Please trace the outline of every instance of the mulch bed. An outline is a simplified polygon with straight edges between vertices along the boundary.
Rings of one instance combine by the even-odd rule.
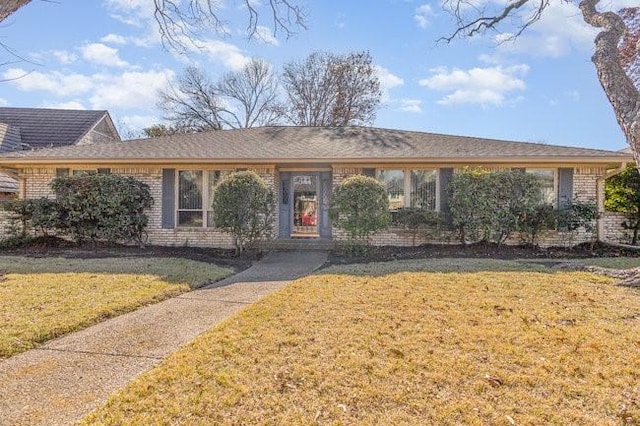
[[[233,268],[237,273],[251,266],[253,262],[262,256],[258,253],[249,251],[237,257],[234,250],[209,248],[183,247],[148,246],[141,248],[137,246],[98,244],[95,248],[88,244],[79,245],[73,242],[55,237],[39,237],[32,241],[29,245],[11,248],[5,248],[0,251],[0,255],[13,255],[37,258],[42,257],[55,257],[88,259],[93,258],[124,257],[166,257],[183,258],[217,265],[217,266]]]
[[[603,257],[640,257],[640,247],[636,250],[600,243],[593,245],[589,243],[582,244],[570,249],[562,247],[541,248],[524,246],[501,246],[491,243],[478,243],[466,245],[450,245],[428,244],[415,247],[396,247],[392,246],[376,247],[371,247],[365,255],[351,255],[339,250],[333,251],[330,255],[328,263],[337,265],[355,263],[380,262],[404,259],[444,258],[487,258],[507,260],[520,259],[573,259]]]
[[[339,249],[331,251],[326,266],[357,263],[380,262],[407,259],[442,258],[487,258],[508,260],[519,259],[572,259],[602,257],[640,257],[640,249],[632,249],[600,243],[593,244],[587,243],[569,249],[562,247],[541,248],[524,246],[501,246],[491,243],[479,243],[466,245],[430,244],[413,247],[397,247],[393,246],[371,247],[363,255],[354,255]],[[0,253],[4,255],[15,255],[33,257],[101,258],[110,257],[172,257],[185,258],[232,268],[237,271],[245,270],[262,255],[256,252],[248,251],[237,257],[234,250],[209,248],[149,246],[142,248],[134,246],[100,244],[94,249],[90,244],[78,245],[70,241],[54,237],[39,237],[27,246],[3,249]]]

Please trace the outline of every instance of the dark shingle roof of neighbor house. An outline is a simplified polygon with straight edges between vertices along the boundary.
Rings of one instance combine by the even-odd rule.
[[[9,129],[13,129],[13,136],[18,131],[19,142],[23,147],[36,149],[46,147],[55,147],[75,144],[101,120],[108,112],[104,110],[73,110],[57,109],[0,107],[0,124],[8,125]],[[4,140],[5,132],[0,132],[0,151],[7,151],[13,148],[15,141]]]
[[[0,193],[13,193],[17,192],[18,188],[18,182],[14,179],[4,174],[0,174]]]
[[[116,144],[107,143],[10,153],[0,159],[0,164],[67,161],[76,162],[159,162],[163,163],[180,162],[244,162],[261,163],[276,162],[303,163],[320,162],[405,161],[432,161],[436,162],[455,161],[467,162],[524,160],[541,161],[561,161],[622,162],[630,159],[628,154],[612,151],[531,143],[506,141],[418,132],[364,127],[331,128],[319,127],[264,127],[248,129],[217,131],[134,140]]]

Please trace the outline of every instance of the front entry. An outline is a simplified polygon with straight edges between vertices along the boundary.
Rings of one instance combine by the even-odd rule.
[[[284,238],[331,238],[331,227],[328,215],[328,210],[331,191],[331,172],[280,172],[279,206],[279,237]]]

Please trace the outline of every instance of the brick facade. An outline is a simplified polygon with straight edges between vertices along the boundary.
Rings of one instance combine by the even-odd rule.
[[[233,238],[228,234],[212,228],[184,228],[162,229],[162,167],[156,167],[127,167],[111,168],[111,173],[134,177],[148,185],[155,203],[148,212],[149,224],[147,229],[148,243],[155,245],[233,248],[234,244]],[[429,235],[419,235],[415,238],[410,232],[400,229],[391,229],[372,236],[372,243],[376,245],[385,245],[408,246],[429,243],[457,243],[456,236],[448,231],[433,232]],[[33,168],[20,171],[20,190],[25,198],[53,197],[49,184],[56,174],[56,168]],[[603,168],[575,168],[573,178],[574,197],[580,201],[596,200],[598,191],[603,191],[603,181],[598,179],[605,173]],[[551,246],[573,244],[592,240],[596,236],[589,233],[581,232],[571,238],[566,232],[547,231],[540,238],[540,246]],[[261,166],[243,165],[237,167],[255,171],[271,186],[275,193],[279,195],[279,171],[275,165]],[[609,215],[604,219],[607,239],[611,241],[621,240],[622,236],[619,217]],[[333,188],[339,185],[346,177],[363,172],[363,168],[335,166],[332,172]],[[333,227],[333,240],[344,241],[348,238],[343,231]],[[278,236],[279,210],[277,207],[274,219],[274,237]],[[520,243],[519,239],[516,235],[508,243]],[[216,169],[215,165],[207,168]]]

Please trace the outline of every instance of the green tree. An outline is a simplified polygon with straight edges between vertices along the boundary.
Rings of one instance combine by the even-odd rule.
[[[605,192],[606,196],[605,203],[605,208],[609,211],[625,214],[627,221],[622,224],[627,229],[632,230],[633,234],[632,239],[632,244],[637,244],[640,227],[640,174],[635,166],[630,165],[623,170],[620,174],[610,177],[605,184]]]
[[[335,226],[346,231],[351,240],[357,244],[368,243],[368,239],[374,232],[388,228],[391,220],[387,194],[383,185],[374,178],[360,175],[354,175],[343,180],[337,187],[332,195],[329,211],[329,215]]]
[[[242,171],[229,174],[214,189],[212,205],[215,226],[232,234],[235,238],[236,253],[242,253],[247,246],[251,246],[270,236],[274,225],[275,199],[273,191],[259,175],[251,171]]]

